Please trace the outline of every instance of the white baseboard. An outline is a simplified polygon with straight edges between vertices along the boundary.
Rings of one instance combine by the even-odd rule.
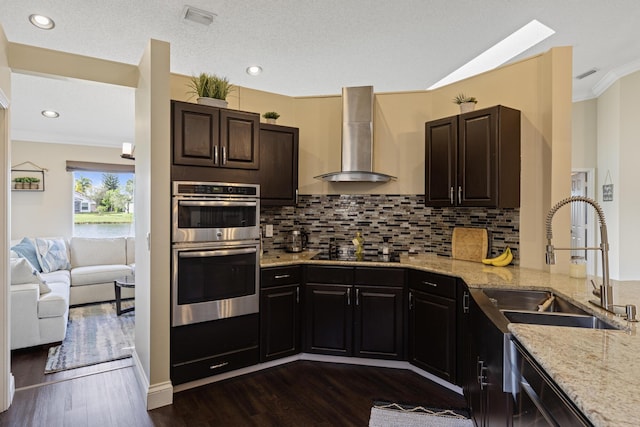
[[[133,365],[136,378],[142,395],[146,401],[146,409],[150,410],[173,404],[173,396],[174,390],[171,381],[150,385],[146,374],[137,353],[135,349],[132,353]]]
[[[410,370],[444,387],[461,395],[463,394],[462,388],[446,381],[410,364],[409,362],[388,360],[335,356],[305,353],[301,353],[296,355],[263,363],[209,377],[178,385],[172,388],[174,392],[178,392],[227,379],[296,361],[303,360],[334,363],[341,363],[355,365],[381,367]]]

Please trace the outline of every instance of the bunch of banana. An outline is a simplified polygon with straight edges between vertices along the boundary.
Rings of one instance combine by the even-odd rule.
[[[508,245],[504,252],[500,255],[496,257],[492,258],[488,258],[482,259],[482,263],[484,264],[503,267],[510,264],[513,259],[513,255]]]

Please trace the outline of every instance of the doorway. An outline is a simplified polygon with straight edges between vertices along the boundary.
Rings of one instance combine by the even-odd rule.
[[[596,246],[595,237],[595,223],[594,210],[589,208],[586,203],[575,203],[571,205],[571,248],[577,248],[592,247]],[[571,177],[571,196],[578,196],[594,198],[594,190],[595,186],[593,181],[594,173],[594,169],[573,169]],[[585,260],[587,265],[587,275],[596,275],[597,271],[597,252],[585,250],[571,250],[571,256],[572,260]]]

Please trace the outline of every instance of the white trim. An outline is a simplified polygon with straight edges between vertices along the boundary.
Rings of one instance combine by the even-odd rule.
[[[600,80],[594,85],[592,90],[595,96],[598,97],[607,90],[610,86],[623,77],[632,73],[636,71],[640,70],[640,59],[638,59],[619,67],[614,69],[610,71]]]
[[[4,109],[8,109],[10,103],[8,98],[1,88],[0,89],[0,108]]]
[[[151,410],[173,404],[173,399],[174,388],[170,381],[151,385],[150,384],[137,353],[134,348],[132,356],[135,375],[142,395],[146,401],[146,409]]]
[[[321,355],[317,354],[301,353],[296,355],[247,367],[178,385],[173,387],[174,392],[178,392],[194,388],[254,372],[300,360],[347,364],[365,366],[381,367],[399,369],[410,370],[444,387],[461,395],[463,394],[462,388],[446,381],[410,364],[409,362],[403,361],[384,360],[349,357]]]

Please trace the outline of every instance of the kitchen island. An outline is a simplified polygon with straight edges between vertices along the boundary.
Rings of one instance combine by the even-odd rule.
[[[588,279],[577,279],[564,275],[513,266],[505,267],[496,267],[429,254],[401,255],[400,262],[366,262],[367,266],[383,266],[391,268],[410,268],[459,277],[471,288],[511,288],[548,290],[566,298],[588,312],[622,329],[619,330],[600,330],[521,324],[509,324],[509,330],[562,390],[595,426],[613,426],[636,425],[640,415],[640,397],[635,393],[640,383],[640,338],[637,334],[638,323],[628,322],[589,303],[593,297],[591,284]],[[311,251],[293,254],[276,252],[264,256],[261,261],[261,267],[268,267],[303,264],[361,265],[353,261],[322,261],[309,259],[318,253]],[[619,304],[634,304],[640,307],[640,286],[614,283],[614,303]]]

